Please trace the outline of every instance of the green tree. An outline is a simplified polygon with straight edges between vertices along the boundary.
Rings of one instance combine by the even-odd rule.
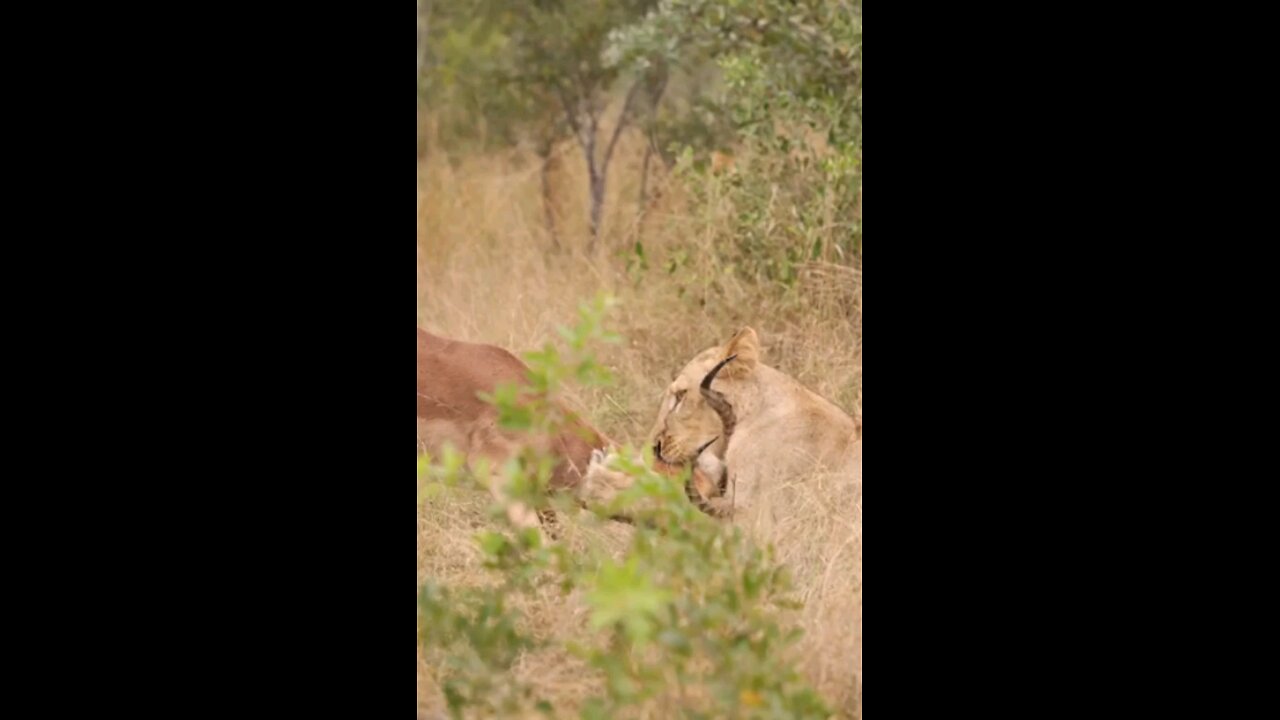
[[[423,72],[428,96],[461,98],[458,114],[474,123],[477,116],[497,125],[505,135],[518,126],[532,135],[545,162],[554,143],[569,136],[576,141],[587,167],[591,251],[597,245],[609,170],[619,138],[642,106],[655,106],[665,84],[659,62],[638,70],[604,62],[603,51],[611,31],[635,22],[656,5],[656,0],[533,0],[526,2],[436,0]],[[622,92],[625,83],[622,107],[606,131],[604,112],[615,92]]]
[[[658,62],[691,70],[712,62],[720,71],[719,90],[697,100],[727,121],[731,139],[750,159],[753,166],[733,176],[721,192],[736,207],[735,222],[725,229],[725,261],[758,281],[791,283],[796,265],[815,260],[854,264],[861,251],[862,73],[862,0],[664,0],[640,21],[612,33],[606,53],[607,63],[640,70]],[[680,167],[695,202],[706,201],[710,183],[696,154],[688,154]],[[691,152],[697,145],[695,136],[675,137]]]

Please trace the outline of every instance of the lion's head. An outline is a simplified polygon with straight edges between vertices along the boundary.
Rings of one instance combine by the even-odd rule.
[[[673,464],[684,464],[695,459],[707,448],[721,457],[734,421],[732,411],[721,394],[711,388],[711,381],[718,379],[721,387],[745,380],[759,362],[759,337],[749,326],[740,331],[724,345],[704,350],[684,367],[665,391],[651,438],[655,455],[661,461]]]

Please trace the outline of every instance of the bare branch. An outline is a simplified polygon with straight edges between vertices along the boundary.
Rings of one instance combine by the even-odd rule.
[[[650,93],[650,112],[656,116],[658,106],[665,92],[669,79],[669,74],[664,73],[652,89]]]
[[[611,138],[602,161],[602,174],[606,172],[614,151],[617,142],[626,124],[633,103],[643,83],[643,78],[638,78],[628,91],[623,107],[620,112]]]
[[[587,143],[582,133],[578,122],[576,109],[572,105],[565,90],[561,87],[557,87],[556,90],[564,110],[567,121],[573,133],[579,144],[585,151],[587,148]]]
[[[597,169],[595,149],[599,133],[598,130],[598,116],[589,109],[588,111],[587,146],[586,148],[589,173],[594,177]]]

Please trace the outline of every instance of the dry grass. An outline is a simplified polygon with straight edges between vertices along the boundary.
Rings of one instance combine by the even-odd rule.
[[[575,148],[566,148],[554,176],[564,251],[555,254],[544,224],[537,160],[521,150],[494,156],[451,159],[434,150],[419,172],[417,283],[418,325],[445,336],[500,345],[518,353],[558,341],[555,326],[574,323],[578,303],[604,289],[621,300],[609,327],[625,337],[623,345],[598,348],[598,359],[613,371],[617,384],[607,388],[570,388],[568,400],[604,433],[620,442],[640,442],[649,431],[661,393],[677,369],[700,350],[723,341],[744,324],[754,327],[762,337],[766,362],[790,374],[861,420],[861,268],[823,264],[804,267],[794,293],[750,285],[722,271],[709,250],[727,208],[713,204],[704,215],[690,216],[675,184],[658,171],[649,184],[661,193],[642,230],[650,270],[638,276],[628,275],[624,256],[637,237],[635,214],[641,149],[637,139],[627,137],[614,163],[600,257],[585,258],[585,171]],[[778,497],[774,522],[761,539],[775,542],[780,559],[790,565],[806,605],[799,618],[806,632],[798,658],[807,677],[844,717],[860,717],[861,699],[861,445],[857,478],[812,477]],[[486,522],[487,496],[456,492],[429,501],[418,510],[418,575],[461,586],[484,578],[472,537]],[[581,701],[600,686],[579,660],[559,652],[545,651],[524,656],[516,672],[536,683],[561,711],[576,714]],[[588,636],[583,605],[550,596],[521,602],[535,633],[547,637]],[[627,544],[629,527],[588,517],[566,518],[564,543],[620,550]],[[441,708],[438,678],[419,655],[418,690],[420,714]],[[686,271],[668,274],[663,267],[670,252],[692,245]]]

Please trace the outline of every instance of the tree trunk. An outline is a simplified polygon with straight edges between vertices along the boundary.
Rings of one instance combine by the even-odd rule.
[[[590,200],[590,212],[589,217],[591,237],[589,241],[588,254],[594,254],[600,234],[600,225],[605,193],[605,177],[592,167],[589,180]]]
[[[417,0],[417,72],[418,82],[421,82],[421,78],[424,68],[428,45],[429,19],[431,8],[431,0]]]
[[[642,238],[643,226],[644,220],[647,214],[647,181],[653,149],[652,143],[648,143],[646,148],[642,163],[642,170],[640,182],[638,207],[636,223],[636,237],[638,242]]]
[[[664,67],[659,78],[650,90],[648,111],[649,115],[646,131],[646,147],[643,159],[639,193],[639,204],[636,223],[636,235],[638,240],[642,237],[643,225],[647,212],[647,181],[651,159],[656,148],[655,128],[658,106],[664,93],[668,77]]]
[[[604,174],[597,163],[596,152],[596,146],[598,130],[598,118],[593,114],[588,114],[587,134],[583,148],[588,174],[590,207],[589,212],[589,223],[590,237],[588,243],[588,254],[593,255],[599,239],[600,227],[600,218],[602,209],[604,190]]]
[[[614,126],[613,131],[602,157],[597,165],[595,149],[596,137],[598,130],[598,116],[592,114],[589,125],[590,136],[586,150],[590,181],[591,203],[590,222],[592,235],[588,250],[593,253],[599,238],[602,209],[604,201],[608,170],[621,134],[626,127],[635,101],[644,84],[643,77],[634,81],[627,94]]]
[[[558,252],[562,250],[562,245],[558,233],[551,193],[550,179],[549,174],[552,154],[551,143],[548,143],[540,155],[542,161],[540,173],[541,177],[541,189],[545,224],[552,241],[553,248]]]

